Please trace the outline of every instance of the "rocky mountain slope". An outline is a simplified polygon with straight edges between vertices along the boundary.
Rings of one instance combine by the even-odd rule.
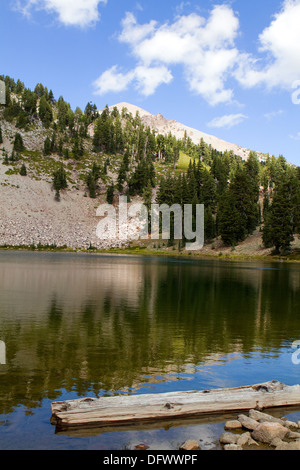
[[[44,155],[43,148],[46,137],[51,138],[53,130],[45,128],[39,119],[34,118],[30,125],[25,129],[16,126],[16,121],[6,121],[0,111],[0,123],[3,141],[0,145],[0,246],[41,246],[66,247],[74,249],[87,249],[92,246],[102,250],[125,245],[117,240],[99,240],[96,235],[96,230],[99,219],[96,214],[99,205],[106,202],[106,188],[112,182],[116,183],[122,157],[115,155],[109,155],[110,163],[105,179],[100,179],[96,199],[87,196],[86,177],[97,157],[102,165],[107,157],[105,153],[95,153],[93,149],[92,137],[94,133],[95,123],[89,125],[87,138],[83,138],[84,158],[77,160],[72,157],[66,158],[55,153]],[[240,147],[168,119],[159,114],[155,116],[139,107],[126,103],[120,103],[110,107],[110,111],[116,107],[121,114],[125,107],[134,117],[138,111],[142,123],[161,134],[167,135],[170,133],[180,140],[186,134],[195,144],[199,144],[201,139],[212,148],[223,152],[228,150],[246,160],[250,151]],[[237,254],[258,255],[264,256],[269,254],[271,250],[262,249],[261,233],[258,231],[235,249]],[[55,192],[52,186],[53,171],[57,169],[62,162],[67,172],[68,180],[68,189],[61,191],[59,202],[55,200]],[[12,153],[14,139],[17,132],[21,135],[26,150],[21,154],[20,161],[5,163],[3,155]],[[225,247],[220,239],[216,239],[211,246],[205,246],[203,254],[231,253],[231,248]],[[26,163],[27,175],[22,177],[19,172],[22,163]],[[147,243],[151,249],[160,248]],[[168,171],[166,165],[162,172]],[[67,140],[65,146],[71,145]],[[298,238],[295,242],[298,248]],[[140,198],[133,198],[133,202]]]
[[[239,156],[244,160],[246,160],[249,154],[250,150],[225,141],[217,137],[189,127],[174,120],[168,120],[160,113],[153,115],[147,111],[139,107],[126,102],[122,102],[110,107],[111,111],[115,106],[121,114],[123,108],[126,108],[134,117],[137,111],[141,118],[142,123],[154,130],[159,134],[166,135],[170,133],[178,139],[184,138],[185,133],[191,139],[193,143],[198,144],[200,143],[201,139],[213,148],[221,152],[229,151],[233,151],[235,155]],[[259,154],[260,158],[264,158],[264,154]]]

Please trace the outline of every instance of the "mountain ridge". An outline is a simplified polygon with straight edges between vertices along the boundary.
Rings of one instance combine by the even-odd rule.
[[[185,125],[174,120],[167,119],[160,113],[154,115],[140,107],[124,101],[108,107],[110,111],[115,107],[121,113],[124,108],[134,116],[138,111],[140,116],[142,123],[154,130],[160,134],[167,135],[170,133],[178,139],[184,139],[185,131],[195,145],[200,143],[202,138],[206,144],[210,145],[215,149],[221,152],[229,151],[233,151],[235,155],[240,156],[243,160],[247,160],[251,150],[240,146],[236,144],[228,142],[220,138]],[[260,160],[264,160],[265,155],[263,153],[257,152],[257,154]]]

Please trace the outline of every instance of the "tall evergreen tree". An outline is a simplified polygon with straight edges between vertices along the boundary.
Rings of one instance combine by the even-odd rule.
[[[286,176],[284,176],[278,185],[274,193],[273,201],[265,222],[263,232],[263,237],[264,245],[268,248],[275,247],[275,253],[280,254],[280,253],[284,254],[290,251],[291,247],[291,243],[294,239],[293,233],[294,231],[294,216],[293,193],[293,186],[290,179]]]
[[[67,188],[68,186],[67,179],[67,175],[63,165],[62,163],[59,168],[53,173],[53,186],[54,190],[59,191]]]
[[[243,216],[236,206],[236,200],[233,193],[228,188],[220,202],[219,208],[217,216],[217,222],[218,232],[222,239],[225,244],[229,246],[234,246],[240,241],[244,240],[247,234],[245,220]]]
[[[42,122],[47,129],[50,125],[53,120],[53,116],[52,109],[51,105],[44,95],[43,95],[40,100],[39,105],[39,116]]]
[[[13,147],[14,151],[18,152],[22,152],[25,148],[22,137],[19,133],[16,133],[15,136]]]
[[[106,198],[108,204],[113,204],[114,198],[114,192],[115,190],[113,182],[107,189],[107,193]]]
[[[45,156],[50,155],[51,153],[51,141],[49,137],[47,136],[44,142],[44,150],[43,152]]]
[[[25,164],[23,163],[20,169],[19,175],[20,174],[22,176],[26,176],[27,174],[27,170]]]

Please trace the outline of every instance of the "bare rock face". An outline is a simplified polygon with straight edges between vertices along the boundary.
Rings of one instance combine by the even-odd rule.
[[[189,451],[200,450],[200,446],[198,442],[195,440],[187,440],[180,448],[180,450]]]
[[[254,440],[264,443],[269,444],[276,438],[283,439],[285,438],[288,432],[288,429],[279,423],[269,422],[265,422],[258,425],[251,435]]]

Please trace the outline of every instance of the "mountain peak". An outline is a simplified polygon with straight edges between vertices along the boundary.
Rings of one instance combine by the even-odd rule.
[[[233,143],[227,142],[215,136],[207,134],[199,130],[187,126],[174,120],[167,119],[159,112],[158,114],[154,115],[147,111],[135,105],[126,102],[122,102],[109,107],[110,111],[115,107],[119,110],[120,114],[124,108],[135,117],[137,111],[139,113],[142,123],[149,127],[153,130],[160,134],[167,135],[170,133],[178,139],[184,138],[185,134],[196,144],[200,143],[202,138],[206,144],[210,145],[215,149],[221,152],[229,151],[233,151],[235,155],[240,156],[243,160],[247,160],[250,150]],[[264,158],[261,153],[259,157]]]

